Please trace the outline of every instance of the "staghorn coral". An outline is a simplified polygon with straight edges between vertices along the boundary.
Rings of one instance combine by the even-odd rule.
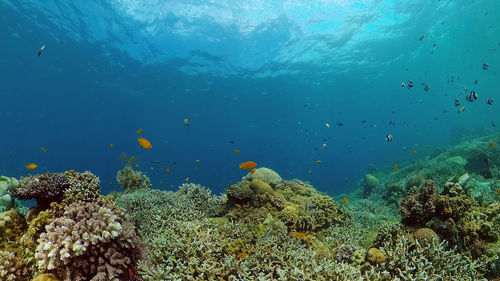
[[[225,212],[224,208],[224,204],[222,198],[217,196],[212,195],[211,190],[198,184],[190,183],[185,183],[180,186],[178,191],[175,193],[175,197],[182,201],[189,201],[192,207],[203,212],[207,216],[212,217],[221,215]]]
[[[447,242],[433,243],[427,246],[423,247],[404,236],[400,236],[392,245],[387,244],[380,250],[386,254],[388,259],[383,267],[384,270],[388,271],[394,280],[486,280],[481,272],[487,264],[483,260],[472,260],[467,256],[459,254],[454,250],[447,249]]]
[[[126,222],[124,211],[110,204],[101,207],[101,203],[93,202],[75,202],[65,206],[63,215],[56,218],[45,227],[45,232],[40,235],[34,256],[37,260],[37,265],[40,270],[47,270],[60,276],[65,280],[129,280],[129,270],[133,269],[140,255],[140,243],[134,234],[134,227]]]
[[[141,189],[150,189],[151,183],[148,177],[140,171],[135,171],[130,165],[128,165],[117,173],[116,179],[122,188],[127,192],[132,192]]]
[[[399,204],[399,212],[401,215],[403,224],[411,226],[418,227],[424,226],[426,222],[430,220],[435,215],[435,211],[436,191],[434,183],[431,181],[426,181],[423,187],[419,188],[413,187],[408,191],[405,197]]]
[[[96,199],[100,195],[99,183],[99,179],[89,172],[79,173],[72,171],[68,171],[63,173],[48,173],[26,177],[22,177],[19,181],[19,186],[13,189],[12,193],[14,197],[24,200],[35,199],[38,205],[41,209],[45,209],[49,208],[51,202],[61,203],[64,199],[70,202],[81,200],[91,201]]]

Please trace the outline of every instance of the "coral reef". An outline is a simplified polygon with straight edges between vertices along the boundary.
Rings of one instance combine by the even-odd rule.
[[[120,170],[117,174],[116,179],[120,185],[126,192],[132,192],[141,189],[150,189],[151,185],[149,178],[144,174],[140,171],[136,171],[128,164],[124,169]]]
[[[9,191],[10,190],[16,188],[19,184],[19,182],[14,178],[9,178],[4,176],[0,176],[0,212],[3,212],[8,210],[13,207],[15,203],[14,199],[10,196]]]
[[[58,276],[63,276],[65,280],[126,280],[129,274],[128,270],[133,268],[141,254],[136,247],[138,243],[135,237],[133,227],[126,222],[124,212],[110,204],[112,206],[102,206],[102,202],[74,202],[64,208],[64,212],[62,216],[55,219],[45,227],[46,231],[39,236],[35,257],[40,271],[48,270]]]
[[[402,217],[402,221],[404,224],[416,227],[421,227],[435,215],[435,205],[436,189],[433,181],[426,181],[423,187],[419,188],[414,186],[409,190],[404,199],[400,202],[399,207],[399,212]]]
[[[295,180],[287,181],[282,181],[274,187],[259,179],[254,179],[251,181],[242,181],[230,186],[227,190],[227,204],[228,212],[227,217],[233,220],[242,221],[248,223],[257,224],[265,219],[269,213],[275,218],[280,220],[292,231],[316,231],[327,228],[331,223],[339,223],[343,221],[344,217],[338,205],[328,196],[321,194],[309,185],[300,181]]]
[[[261,168],[257,168],[252,174],[250,173],[241,179],[244,181],[251,181],[255,179],[261,180],[262,181],[274,187],[276,185],[282,181],[282,179],[280,175],[274,171],[268,168],[262,167]]]
[[[140,280],[137,271],[137,263],[142,257],[142,243],[139,239],[132,224],[128,222],[124,210],[120,208],[112,201],[100,195],[99,179],[89,172],[81,173],[70,171],[62,173],[51,173],[21,178],[19,186],[11,191],[14,195],[22,199],[36,198],[38,206],[30,209],[26,214],[26,218],[14,209],[1,214],[4,227],[0,247],[0,254],[3,258],[0,264],[0,276],[5,280],[29,281],[36,277],[36,280],[135,280]]]
[[[68,171],[63,173],[49,173],[24,177],[19,180],[19,186],[12,189],[12,195],[17,198],[23,200],[35,199],[38,206],[42,209],[49,209],[50,203],[55,202],[59,203],[66,199],[69,201],[88,200],[93,201],[99,196],[100,192],[99,185],[101,181],[90,172],[79,173],[72,171]]]
[[[372,190],[380,184],[380,182],[378,178],[371,174],[366,174],[364,180],[365,180],[364,185],[364,195],[367,196],[372,192]]]

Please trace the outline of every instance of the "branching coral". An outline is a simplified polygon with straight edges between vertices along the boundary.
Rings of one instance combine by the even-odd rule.
[[[434,183],[431,181],[426,181],[423,187],[419,188],[417,187],[413,187],[409,190],[404,199],[400,202],[399,207],[399,213],[401,214],[403,223],[410,226],[421,227],[435,215],[435,211],[436,189]]]
[[[66,199],[70,202],[81,200],[87,200],[91,201],[98,197],[100,193],[99,185],[100,183],[99,179],[89,172],[82,173],[78,173],[74,171],[70,171],[62,173],[49,173],[26,177],[22,177],[19,181],[20,183],[18,187],[13,189],[12,193],[14,197],[24,200],[35,199],[38,206],[42,209],[49,209],[50,203],[55,202],[59,203]]]
[[[446,242],[430,244],[424,248],[403,236],[402,236],[392,245],[387,245],[381,249],[389,258],[383,268],[388,271],[395,280],[486,280],[480,272],[486,265],[484,261],[475,261],[466,256],[456,253],[455,250],[448,250]]]
[[[151,187],[151,183],[148,177],[140,171],[135,171],[132,167],[128,165],[123,169],[118,172],[116,178],[121,187],[127,192],[132,192],[141,189],[148,189]]]
[[[129,269],[133,269],[137,258],[141,256],[137,245],[133,227],[126,222],[124,212],[114,206],[103,206],[95,202],[74,202],[64,208],[64,214],[51,222],[46,228],[46,232],[41,234],[36,249],[35,257],[40,270],[47,270],[61,276],[66,280],[128,280]]]

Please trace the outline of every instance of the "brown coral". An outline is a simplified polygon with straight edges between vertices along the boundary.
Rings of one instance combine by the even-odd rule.
[[[406,225],[417,227],[424,226],[426,222],[433,218],[435,214],[436,189],[433,181],[426,181],[423,187],[420,188],[416,187],[412,187],[407,193],[404,199],[400,202],[399,207],[399,212],[402,217],[402,223]]]

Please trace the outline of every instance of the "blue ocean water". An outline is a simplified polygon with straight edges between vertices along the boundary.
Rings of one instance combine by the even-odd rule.
[[[119,157],[123,153],[137,158],[138,169],[146,172],[156,189],[173,189],[188,178],[219,193],[246,174],[237,165],[250,160],[276,171],[283,177],[308,180],[319,190],[338,193],[352,190],[368,169],[390,170],[395,162],[400,166],[415,161],[425,161],[426,157],[464,138],[487,134],[497,130],[492,121],[499,123],[500,7],[497,0],[464,1],[428,0],[389,1],[198,1],[145,1],[129,0],[49,1],[3,0],[0,4],[0,132],[0,174],[17,177],[33,173],[88,170],[100,176],[104,193],[119,189],[114,175],[124,166]],[[145,150],[136,142],[139,135],[151,141],[153,149]],[[471,90],[478,93],[478,101],[469,102],[464,98]],[[465,110],[458,114],[454,99],[458,99]],[[30,172],[24,167],[35,162],[39,168]],[[413,80],[414,88],[402,87],[409,80]],[[43,45],[47,46],[39,58],[36,54]],[[393,135],[393,141],[386,142],[386,134]],[[488,96],[493,98],[493,105],[486,104]],[[189,126],[183,126],[184,117],[189,119]]]

